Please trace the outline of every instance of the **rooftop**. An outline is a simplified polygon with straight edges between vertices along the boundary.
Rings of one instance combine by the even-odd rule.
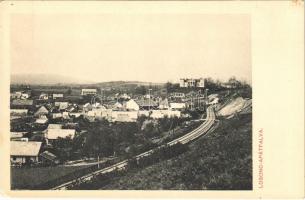
[[[21,141],[11,141],[10,144],[10,155],[13,156],[38,156],[41,146],[42,142],[37,142],[31,141],[27,142]]]

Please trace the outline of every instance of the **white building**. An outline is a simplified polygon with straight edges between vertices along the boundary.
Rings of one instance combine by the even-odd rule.
[[[186,108],[186,104],[184,103],[176,103],[172,102],[174,103],[170,103],[170,108],[174,110],[181,110]]]
[[[48,129],[61,129],[62,128],[62,124],[49,124],[48,127]]]
[[[97,93],[97,89],[82,89],[81,94],[81,95],[85,96],[83,95],[96,95]]]
[[[63,94],[55,94],[54,92],[53,97],[53,99],[62,98],[63,98]]]
[[[175,117],[176,117],[180,118],[181,116],[181,112],[177,110],[152,110],[152,112],[150,116],[152,118],[158,119],[160,118],[164,118],[166,116],[170,118]]]
[[[175,98],[185,98],[185,94],[180,92],[174,92],[170,94],[170,97]]]
[[[137,120],[138,116],[138,111],[112,111],[111,120],[114,122],[135,122]]]
[[[62,117],[62,113],[52,113],[52,117],[53,119],[60,118]]]
[[[69,104],[68,102],[55,102],[55,106],[59,107],[59,110],[63,110],[67,108],[68,108]]]
[[[130,99],[130,100],[126,102],[125,107],[127,110],[134,110],[138,111],[140,107],[139,106],[133,99]]]
[[[205,84],[204,83],[204,79],[202,78],[197,79],[193,79],[183,78],[185,79],[180,79],[179,85],[181,86],[179,87],[191,87],[204,88]]]

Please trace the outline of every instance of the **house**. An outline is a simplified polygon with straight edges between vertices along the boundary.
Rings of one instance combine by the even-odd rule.
[[[69,112],[63,112],[62,115],[63,119],[70,119],[70,117]]]
[[[28,112],[28,109],[10,109],[10,115],[13,116],[26,116]]]
[[[61,118],[62,117],[62,113],[52,113],[52,118],[54,119]]]
[[[124,107],[128,110],[134,110],[138,111],[140,108],[136,101],[132,99],[131,99],[125,103]]]
[[[61,129],[62,128],[62,124],[49,124],[48,127],[48,129]]]
[[[21,92],[13,92],[15,93],[10,93],[10,97],[13,99],[19,99],[21,96]]]
[[[166,116],[170,118],[172,117],[176,117],[180,118],[181,116],[181,112],[177,110],[152,110],[152,112],[150,116],[152,118],[158,119],[160,118],[164,118]]]
[[[49,112],[46,108],[45,106],[41,106],[34,114],[35,117],[39,117],[43,115],[47,115]]]
[[[35,123],[38,124],[46,124],[48,122],[48,118],[44,115],[42,115],[37,119],[36,119]]]
[[[48,94],[44,93],[41,93],[39,97],[39,99],[44,100],[48,100]]]
[[[75,135],[76,132],[75,129],[64,129],[52,128],[48,128],[45,133],[45,137],[47,144],[51,141],[56,140],[59,138],[68,138],[66,137],[73,139]]]
[[[19,139],[23,138],[23,136],[28,132],[10,132],[10,140],[21,140]]]
[[[63,98],[64,95],[59,93],[58,94],[54,93],[53,95],[52,93],[52,98],[54,99]]]
[[[21,99],[28,99],[31,95],[31,91],[29,90],[27,91],[22,92],[21,97]]]
[[[111,121],[116,122],[135,122],[137,120],[138,116],[138,111],[112,111],[111,120]]]
[[[82,97],[83,96],[88,95],[96,95],[97,93],[97,89],[82,89],[81,92]]]
[[[87,104],[83,105],[83,112],[87,112],[91,110],[92,110],[92,105],[89,103],[85,103]]]
[[[11,104],[11,107],[16,108],[25,108],[23,109],[31,108],[33,105],[33,100],[23,99],[14,99]]]
[[[159,106],[158,108],[161,109],[169,109],[169,103],[167,98],[163,99],[165,100],[160,101]]]
[[[39,154],[41,150],[41,148],[42,142],[30,141],[10,141],[10,159],[12,164],[25,164],[29,163],[38,162],[39,160]]]
[[[141,100],[136,100],[136,102],[139,106],[140,109],[148,110],[153,109],[157,109],[158,105],[156,102],[151,99],[139,99]]]
[[[185,94],[180,92],[174,92],[170,94],[170,97],[173,98],[185,98]]]
[[[48,151],[45,151],[39,155],[40,157],[41,162],[44,164],[48,165],[52,165],[56,164],[55,165],[59,164],[60,161],[59,160],[56,155],[55,155],[52,153]]]
[[[184,103],[183,103],[174,102],[170,103],[170,108],[174,110],[181,110],[186,108],[186,104]]]
[[[180,82],[179,83],[180,87],[184,88],[193,87],[200,88],[204,88],[205,85],[204,80],[203,78],[196,79],[190,78],[191,79],[185,78],[184,79],[180,79]]]
[[[55,102],[55,106],[59,108],[59,110],[65,110],[67,107],[68,109],[69,103],[67,102]]]
[[[69,113],[69,116],[76,118],[80,117],[82,114],[83,113],[76,112],[73,112]]]
[[[66,109],[67,112],[73,112],[77,110],[77,107],[73,105],[69,105]]]

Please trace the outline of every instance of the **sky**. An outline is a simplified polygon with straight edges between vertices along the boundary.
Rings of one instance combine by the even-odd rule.
[[[11,16],[11,33],[10,37],[11,69],[11,74],[60,74],[82,80],[88,80],[96,82],[115,81],[143,81],[156,82],[177,81],[181,78],[188,78],[211,77],[215,79],[225,80],[233,76],[251,83],[251,27],[249,15],[233,14],[222,15],[216,14],[96,14],[39,14],[35,15],[25,14],[16,14]]]

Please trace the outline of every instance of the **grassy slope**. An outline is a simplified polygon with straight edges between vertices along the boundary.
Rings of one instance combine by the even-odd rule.
[[[230,119],[221,120],[219,126],[215,131],[200,139],[191,145],[191,150],[177,157],[154,165],[141,170],[131,172],[120,178],[115,178],[110,184],[100,189],[150,189],[154,190],[159,189],[212,189],[223,189],[248,190],[252,189],[252,119],[251,115],[244,115]]]

